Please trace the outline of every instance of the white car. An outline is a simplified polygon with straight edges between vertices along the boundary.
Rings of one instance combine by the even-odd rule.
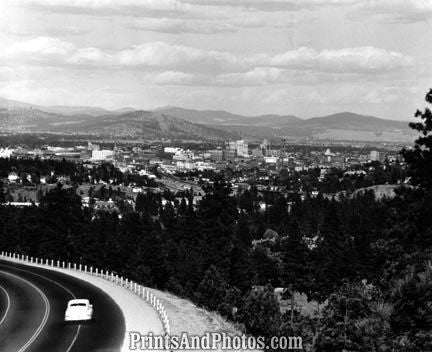
[[[73,299],[68,302],[67,308],[65,312],[65,322],[76,321],[91,321],[93,318],[93,305],[91,305],[88,299]]]

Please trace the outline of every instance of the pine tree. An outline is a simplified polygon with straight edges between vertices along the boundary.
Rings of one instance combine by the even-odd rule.
[[[408,174],[411,178],[410,183],[425,190],[432,190],[432,112],[427,106],[423,112],[417,110],[415,114],[415,118],[419,118],[423,121],[414,123],[410,123],[410,127],[420,132],[421,136],[416,139],[414,150],[403,150],[402,154],[408,166]],[[426,95],[425,99],[428,104],[432,105],[432,88]]]
[[[211,310],[215,311],[224,301],[224,297],[225,297],[228,286],[226,282],[216,267],[212,265],[205,273],[205,275],[203,279],[200,283],[197,288],[196,298],[199,304],[206,307]]]
[[[343,280],[353,280],[356,276],[358,265],[357,256],[354,245],[353,237],[343,231],[342,222],[339,215],[338,206],[333,199],[330,203],[325,216],[323,225],[320,229],[320,237],[317,247],[313,251],[311,256],[314,275],[311,288],[311,298],[315,298],[322,302],[342,284]]]
[[[394,308],[390,320],[392,331],[394,341],[398,351],[428,351],[432,349],[432,336],[430,332],[432,331],[432,299],[430,293],[432,290],[432,265],[430,262],[425,264],[423,268],[412,266],[407,267],[403,276],[394,283],[391,292],[391,298]]]
[[[252,281],[252,272],[250,256],[251,238],[247,220],[245,216],[241,215],[236,227],[236,230],[234,235],[233,246],[230,255],[230,285],[239,288],[242,292],[246,292],[250,288]]]
[[[281,322],[281,317],[280,308],[271,286],[267,286],[259,288],[253,289],[244,297],[244,303],[239,312],[239,319],[245,326],[248,332],[256,336],[261,336],[268,337],[277,335]]]
[[[393,202],[391,202],[393,227],[388,231],[385,238],[380,244],[381,255],[386,258],[385,267],[385,280],[379,283],[386,289],[390,291],[389,300],[394,308],[391,319],[392,333],[396,351],[421,351],[432,350],[432,341],[430,334],[432,321],[430,293],[430,285],[432,274],[432,268],[429,262],[432,254],[432,184],[430,176],[432,171],[432,114],[430,109],[426,108],[423,112],[417,111],[415,116],[421,118],[422,122],[409,124],[414,129],[422,133],[417,140],[413,150],[403,150],[402,154],[408,166],[408,175],[414,188],[402,188]],[[426,96],[426,101],[432,105],[432,88]]]
[[[388,352],[392,351],[392,345],[389,319],[392,311],[392,307],[384,301],[381,293],[371,285],[364,283],[345,284],[336,292],[329,297],[328,303],[323,311],[322,324],[319,328],[319,334],[315,343],[315,350],[324,352],[345,351],[355,351],[364,352],[379,351]]]

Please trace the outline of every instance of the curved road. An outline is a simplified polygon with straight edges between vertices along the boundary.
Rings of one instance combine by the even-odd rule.
[[[53,271],[9,262],[0,260],[0,351],[9,352],[110,352],[119,351],[125,335],[125,324],[123,315],[120,309],[110,296],[98,288],[84,281]],[[94,306],[94,322],[87,324],[64,324],[64,313],[67,301],[74,298],[88,298]]]

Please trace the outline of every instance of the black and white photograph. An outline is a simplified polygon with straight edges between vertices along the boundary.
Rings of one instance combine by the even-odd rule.
[[[432,352],[432,0],[0,0],[0,352],[248,351],[253,352]]]

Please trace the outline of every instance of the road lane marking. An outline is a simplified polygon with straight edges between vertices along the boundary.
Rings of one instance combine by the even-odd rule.
[[[29,340],[16,352],[22,352],[26,351],[29,346],[35,341],[43,329],[47,322],[49,315],[50,309],[50,305],[47,297],[46,296],[39,288],[29,281],[16,275],[4,271],[0,271],[1,272],[7,275],[9,275],[15,277],[15,278],[24,282],[31,287],[36,290],[41,297],[45,304],[45,310],[44,315],[41,322],[36,330]]]
[[[70,352],[78,337],[78,335],[80,331],[81,325],[78,325],[78,328],[74,337],[70,345],[66,351],[66,352]]]
[[[41,277],[42,278],[46,280],[51,282],[60,287],[66,291],[71,295],[73,299],[76,299],[76,296],[67,288],[61,284],[43,275],[35,273],[31,271],[14,267],[12,267],[13,269],[21,271],[26,272],[35,276]]]
[[[14,267],[13,268],[17,270],[26,272],[36,276],[40,277],[49,281],[57,285],[69,293],[73,298],[74,299],[76,299],[76,297],[73,292],[72,292],[67,288],[61,284],[43,275],[38,274],[27,270]],[[82,324],[79,324],[76,331],[74,338],[73,338],[71,343],[65,352],[70,352],[78,337],[80,331],[81,325]]]
[[[9,310],[10,306],[10,297],[7,291],[4,287],[0,285],[0,289],[5,293],[7,300],[7,306],[4,315],[0,321],[0,327],[4,321],[5,320]]]

